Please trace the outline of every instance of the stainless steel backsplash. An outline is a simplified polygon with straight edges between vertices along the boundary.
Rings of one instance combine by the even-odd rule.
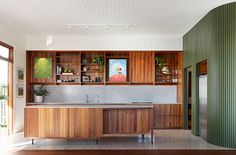
[[[78,86],[66,85],[64,86],[46,86],[46,88],[50,94],[45,97],[45,102],[54,102],[77,103],[86,103],[86,98],[90,102],[97,103],[98,101],[101,103],[119,103],[142,102],[165,103],[177,103],[177,86]],[[34,86],[37,87],[39,86]]]

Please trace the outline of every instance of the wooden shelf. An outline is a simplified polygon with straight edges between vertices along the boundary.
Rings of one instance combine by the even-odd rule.
[[[81,85],[81,82],[57,82],[56,85]]]
[[[155,85],[177,85],[179,83],[169,82],[155,82]]]
[[[81,73],[104,73],[104,71],[98,71],[94,70],[90,70],[88,71],[81,71]]]
[[[76,74],[70,75],[66,75],[60,74],[55,76],[81,76]]]
[[[164,67],[165,66],[178,66],[178,64],[163,64],[162,66]],[[160,66],[157,64],[155,64],[155,66]]]
[[[81,63],[81,66],[99,66],[99,64],[91,63]]]
[[[104,85],[104,82],[83,82],[80,84],[85,85]]]
[[[104,84],[109,85],[130,85],[130,82],[107,82]]]
[[[31,85],[55,85],[55,82],[30,82]]]
[[[60,65],[80,65],[80,62],[58,62],[55,64]]]
[[[144,82],[132,82],[129,84],[134,85],[154,85],[154,83],[152,82],[148,83]]]

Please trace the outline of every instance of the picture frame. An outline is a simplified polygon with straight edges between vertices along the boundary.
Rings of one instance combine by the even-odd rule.
[[[22,82],[24,82],[24,69],[19,67],[17,67],[17,72],[16,77],[17,75],[17,81]]]
[[[117,83],[122,82],[127,82],[128,78],[128,62],[127,58],[112,58],[108,59],[108,81],[111,82]]]
[[[86,75],[83,75],[82,78],[82,82],[90,82],[90,76]]]
[[[24,85],[22,84],[17,84],[17,88],[16,89],[17,93],[16,93],[18,98],[23,98],[24,96]]]

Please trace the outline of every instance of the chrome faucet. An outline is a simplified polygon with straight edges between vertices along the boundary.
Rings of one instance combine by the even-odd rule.
[[[99,95],[96,94],[94,97],[94,101],[95,103],[99,103]]]
[[[86,96],[86,103],[89,103],[89,97],[87,93]]]

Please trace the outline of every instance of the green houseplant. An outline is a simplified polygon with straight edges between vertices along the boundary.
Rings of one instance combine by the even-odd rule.
[[[156,56],[155,59],[155,61],[158,67],[157,70],[158,68],[158,75],[160,73],[162,68],[163,68],[164,65],[164,61],[163,56]]]
[[[162,66],[164,65],[164,61],[163,56],[156,56],[155,59],[157,65],[161,67]]]
[[[104,59],[102,55],[98,55],[94,57],[93,62],[94,63],[99,65],[99,70],[102,71],[104,63]]]
[[[43,97],[48,95],[49,93],[44,87],[44,85],[39,86],[38,88],[33,90],[34,96],[34,101],[38,103],[42,103],[43,101]]]

